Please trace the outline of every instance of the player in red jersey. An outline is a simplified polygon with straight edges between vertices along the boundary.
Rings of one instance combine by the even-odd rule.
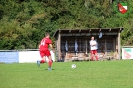
[[[45,36],[41,41],[39,45],[39,49],[40,55],[42,59],[41,61],[37,61],[37,65],[40,66],[40,63],[45,63],[46,61],[46,57],[48,57],[48,70],[53,70],[51,69],[52,65],[52,59],[51,54],[49,49],[49,45],[53,51],[52,42],[50,39],[50,34],[48,33],[46,33]]]

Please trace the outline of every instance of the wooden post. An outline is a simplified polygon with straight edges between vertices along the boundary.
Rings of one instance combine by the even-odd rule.
[[[120,32],[119,30],[118,37],[118,57],[119,61],[121,57],[121,49],[120,36]]]
[[[58,42],[58,47],[57,45],[58,49],[58,53],[59,51],[58,57],[60,61],[61,59],[61,35],[59,31]]]
[[[107,46],[106,46],[107,44],[106,44],[106,39],[105,39],[105,55],[107,56]],[[106,38],[106,37],[105,37]]]
[[[55,53],[54,51],[55,55],[54,53],[55,57],[55,60],[57,60],[57,56],[58,58],[57,53],[58,47],[57,46],[57,42],[58,42],[56,38],[55,43]]]
[[[87,48],[87,38],[86,41],[86,55],[88,53]]]
[[[59,36],[57,36],[57,45],[56,46],[57,50],[56,55],[57,53],[56,57],[57,55],[57,62],[59,59],[59,42],[58,44],[59,40]]]
[[[116,59],[118,59],[118,36],[117,34],[116,41],[116,50],[117,56],[116,54]]]
[[[113,39],[113,50],[114,54],[113,52],[113,57],[116,58],[117,51],[116,50],[116,42],[114,37]]]
[[[113,37],[113,51],[116,52],[116,47],[115,49],[116,42],[115,44],[115,39]]]

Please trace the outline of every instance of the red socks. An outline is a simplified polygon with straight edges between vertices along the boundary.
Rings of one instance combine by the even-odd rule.
[[[94,57],[91,57],[92,62],[94,59]]]
[[[92,56],[91,58],[92,62],[94,60],[94,56]],[[98,62],[98,56],[95,56],[95,57]]]
[[[49,60],[48,63],[49,67],[53,66],[52,65],[52,60]]]
[[[48,62],[48,66],[51,67],[52,65],[52,60],[49,60]],[[40,63],[45,63],[45,60],[41,60]]]
[[[98,61],[98,56],[96,56],[96,60]]]
[[[45,60],[41,60],[40,63],[45,63]]]

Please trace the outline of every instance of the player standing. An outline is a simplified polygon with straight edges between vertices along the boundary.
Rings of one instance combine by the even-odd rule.
[[[50,34],[49,33],[45,33],[45,36],[41,41],[39,45],[39,49],[40,55],[42,59],[43,60],[37,61],[37,65],[40,67],[40,63],[45,63],[46,61],[46,57],[48,57],[48,70],[52,70],[51,66],[52,68],[52,59],[50,51],[48,47],[50,46],[53,51],[52,42],[50,39]]]
[[[98,57],[97,50],[98,49],[97,45],[98,45],[96,41],[95,39],[94,41],[94,36],[92,36],[91,39],[90,44],[90,48],[91,58],[92,62],[94,59],[94,55],[97,61],[98,61]]]

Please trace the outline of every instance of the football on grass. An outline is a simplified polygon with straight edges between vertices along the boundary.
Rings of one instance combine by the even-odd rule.
[[[72,64],[71,67],[73,69],[77,68],[76,67],[76,64]]]

